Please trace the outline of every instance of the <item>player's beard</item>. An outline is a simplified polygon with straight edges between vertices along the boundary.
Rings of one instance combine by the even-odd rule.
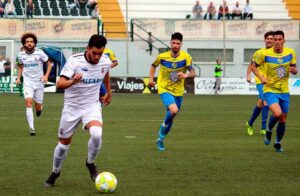
[[[32,53],[34,49],[33,45],[31,48],[30,48],[26,46],[24,46],[25,49],[27,53]]]
[[[88,52],[86,53],[88,62],[92,64],[97,64],[98,63],[100,59],[97,61],[92,58],[92,55]]]
[[[177,48],[172,48],[172,53],[176,56],[178,56],[179,52],[179,49]]]

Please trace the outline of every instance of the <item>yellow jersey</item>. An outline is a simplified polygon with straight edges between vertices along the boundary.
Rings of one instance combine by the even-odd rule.
[[[114,53],[111,49],[105,48],[103,54],[108,56],[112,62],[118,61],[117,60],[117,59]]]
[[[290,76],[289,68],[293,66],[296,66],[296,55],[294,50],[290,48],[285,48],[284,46],[282,53],[275,53],[273,49],[273,48],[268,49],[261,52],[257,57],[254,62],[258,65],[256,66],[263,65],[264,65],[265,71],[265,76],[268,80],[267,84],[265,85],[264,86],[264,92],[283,93],[288,93],[289,91],[288,81]]]
[[[252,62],[255,62],[255,59],[264,51],[268,49],[266,48],[262,48],[258,50],[254,53],[254,54],[252,58]],[[264,76],[265,78],[265,70],[264,65],[259,65],[261,66],[257,67],[257,69],[260,75]],[[255,83],[257,84],[261,84],[261,80],[256,76],[255,77]]]
[[[171,51],[167,51],[169,52],[165,52],[158,55],[157,59],[153,62],[152,66],[159,67],[157,66],[161,65],[159,70],[157,82],[158,86],[158,93],[160,94],[166,92],[168,92],[175,96],[183,96],[184,92],[184,79],[179,78],[177,75],[178,71],[179,72],[187,73],[185,72],[189,69],[190,71],[192,68],[192,59],[190,55],[186,52],[182,51],[181,50],[178,57],[174,58],[171,55]]]

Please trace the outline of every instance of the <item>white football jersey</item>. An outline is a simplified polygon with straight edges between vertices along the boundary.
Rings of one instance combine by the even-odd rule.
[[[102,55],[99,62],[96,64],[90,64],[86,59],[83,53],[79,53],[69,57],[69,58],[63,68],[60,75],[66,77],[70,79],[77,73],[82,73],[83,77],[81,81],[71,86],[65,90],[64,95],[64,107],[77,108],[85,108],[93,105],[99,102],[99,90],[102,82],[105,76],[109,71],[111,63],[110,59],[106,56]]]
[[[24,78],[24,84],[26,85],[33,83],[42,83],[41,80],[42,76],[44,75],[43,70],[43,64],[48,61],[48,56],[40,49],[35,48],[34,52],[29,54],[24,51],[19,52],[18,57],[18,62],[23,65],[23,72],[22,74]]]

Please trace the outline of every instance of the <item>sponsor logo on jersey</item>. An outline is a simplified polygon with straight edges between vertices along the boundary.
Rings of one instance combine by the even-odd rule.
[[[102,81],[102,79],[88,78],[80,80],[84,83],[90,84],[101,83]]]
[[[24,67],[37,67],[39,65],[35,63],[31,63],[29,64],[24,64]]]

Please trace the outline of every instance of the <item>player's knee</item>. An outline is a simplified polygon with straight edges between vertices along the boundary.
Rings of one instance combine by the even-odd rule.
[[[69,144],[67,145],[63,144],[59,142],[58,144],[59,148],[63,150],[63,151],[67,151],[69,149],[70,145]]]
[[[55,154],[57,157],[61,157],[65,155],[66,155],[67,151],[68,152],[70,145],[66,145],[59,142],[55,150]]]
[[[275,111],[274,113],[273,111],[273,116],[276,118],[280,119],[282,115],[282,112],[280,111]]]
[[[178,108],[172,108],[170,111],[170,112],[172,116],[176,116],[178,114],[179,110]]]
[[[281,116],[280,116],[278,121],[280,122],[278,123],[285,123],[286,121],[286,116],[288,116],[284,113],[283,112]]]
[[[91,128],[89,129],[92,140],[97,141],[101,141],[102,137],[102,127],[98,126],[91,126],[93,127],[89,127]]]

